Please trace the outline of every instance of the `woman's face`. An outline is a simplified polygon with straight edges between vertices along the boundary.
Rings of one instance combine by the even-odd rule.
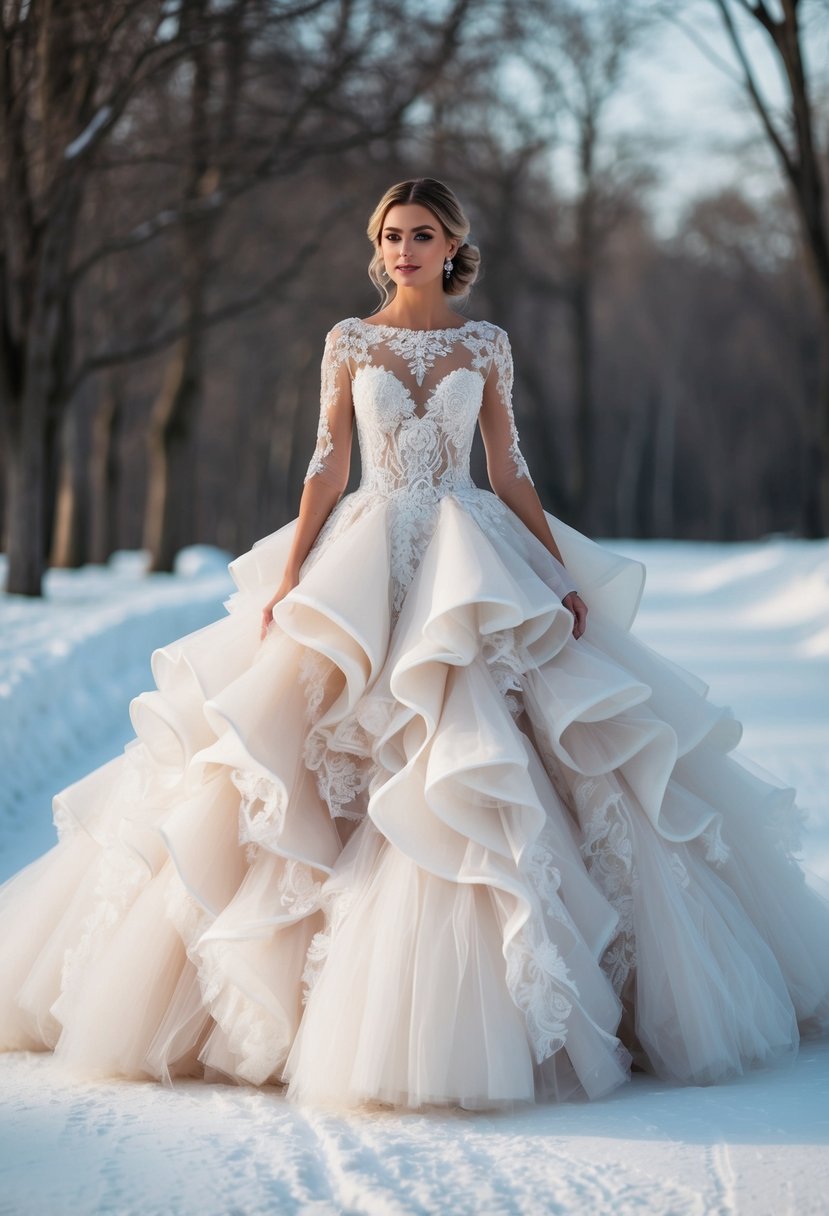
[[[445,259],[452,256],[458,246],[458,242],[447,237],[439,221],[429,209],[421,204],[394,204],[386,213],[380,236],[381,249],[387,274],[396,285],[422,287],[436,279],[442,279]]]

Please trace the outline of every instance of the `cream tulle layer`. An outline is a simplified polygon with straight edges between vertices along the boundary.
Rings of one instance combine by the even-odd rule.
[[[708,703],[706,686],[629,635],[642,591],[643,567],[609,552],[548,515],[564,559],[591,609],[587,633],[574,642],[571,617],[550,589],[554,574],[551,556],[513,515],[485,533],[464,501],[448,494],[397,619],[393,620],[389,506],[377,500],[315,554],[296,589],[276,607],[276,627],[259,643],[260,606],[280,579],[296,520],[230,564],[237,587],[226,617],[154,653],[155,688],[131,704],[136,737],[121,755],[54,798],[59,844],[0,888],[0,1047],[53,1050],[62,1066],[82,1076],[219,1077],[256,1084],[285,1082],[289,1098],[331,1105],[457,1103],[470,1107],[605,1095],[629,1076],[631,1060],[665,1078],[703,1084],[794,1053],[802,1030],[822,1031],[829,1021],[829,904],[808,886],[791,855],[798,820],[793,791],[731,754],[742,731],[729,710]]]

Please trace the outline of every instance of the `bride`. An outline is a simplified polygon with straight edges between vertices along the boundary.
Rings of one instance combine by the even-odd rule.
[[[173,1080],[180,1075],[284,1086],[288,1099],[337,1106],[455,1104],[470,1108],[604,1096],[642,1069],[677,1083],[708,1084],[795,1056],[801,1034],[823,1033],[829,1023],[829,904],[809,886],[794,857],[800,818],[793,791],[734,752],[742,732],[730,709],[709,703],[705,684],[630,635],[645,580],[641,564],[611,553],[543,510],[519,442],[511,404],[512,364],[508,335],[493,323],[462,318],[449,304],[467,297],[480,260],[456,196],[438,180],[420,179],[393,185],[370,218],[371,276],[384,298],[380,312],[339,321],[325,339],[318,434],[296,518],[230,563],[236,589],[220,620],[153,652],[154,682],[130,704],[135,736],[120,755],[53,798],[58,844],[0,888],[0,1048],[55,1051],[55,1065],[77,1075]],[[468,456],[477,423],[484,441],[491,492],[471,481]],[[346,494],[354,418],[363,468],[359,488]]]

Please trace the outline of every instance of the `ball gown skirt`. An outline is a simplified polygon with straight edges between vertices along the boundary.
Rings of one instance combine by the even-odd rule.
[[[547,514],[567,571],[590,608],[586,632],[575,640],[572,616],[553,589],[562,567],[491,491],[460,485],[432,503],[429,531],[401,583],[395,499],[363,488],[340,499],[263,642],[258,635],[262,606],[278,586],[297,524],[296,518],[230,563],[235,589],[220,619],[153,652],[154,685],[130,704],[135,735],[121,754],[54,796],[55,846],[0,887],[0,1048],[55,1052],[54,1066],[74,1076],[174,1080],[181,1076],[283,1087],[287,1099],[327,1106],[455,1104],[472,1109],[604,1097],[640,1068],[676,1083],[708,1084],[794,1057],[801,1035],[824,1033],[829,1022],[829,903],[809,884],[795,858],[802,819],[793,791],[735,752],[742,730],[730,709],[710,703],[705,683],[632,636],[646,571]]]

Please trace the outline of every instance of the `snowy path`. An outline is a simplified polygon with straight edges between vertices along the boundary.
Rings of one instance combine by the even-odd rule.
[[[826,1216],[829,1185],[829,1043],[804,1044],[792,1069],[751,1073],[724,1087],[674,1089],[641,1074],[604,1102],[533,1108],[509,1115],[432,1112],[425,1114],[360,1113],[344,1118],[287,1105],[275,1089],[252,1090],[182,1081],[174,1090],[139,1083],[69,1084],[54,1076],[48,1056],[16,1055],[3,1062],[1,1213],[17,1216],[112,1214],[119,1216],[250,1216],[448,1213],[457,1216],[545,1213],[580,1216]]]
[[[423,1115],[363,1112],[341,1117],[287,1105],[278,1092],[180,1081],[173,1090],[142,1083],[68,1083],[51,1066],[51,1057],[22,1054],[0,1058],[0,1216],[168,1216],[222,1216],[445,1213],[553,1213],[565,1216],[825,1216],[829,1209],[829,1041],[804,1042],[792,1068],[753,1071],[733,1082],[709,1088],[674,1088],[640,1074],[604,1102],[527,1108],[509,1115],[434,1112]],[[746,727],[742,752],[797,788],[810,819],[803,857],[810,869],[829,877],[829,544],[781,541],[733,546],[607,542],[648,565],[648,584],[635,632],[658,650],[707,680],[712,701],[731,705]],[[0,602],[0,756],[6,772],[0,807],[0,879],[51,844],[50,793],[118,752],[130,736],[128,698],[149,685],[149,650],[218,616],[231,585],[205,554],[186,577],[145,579],[127,557],[114,571],[89,571],[55,577],[49,603]]]

